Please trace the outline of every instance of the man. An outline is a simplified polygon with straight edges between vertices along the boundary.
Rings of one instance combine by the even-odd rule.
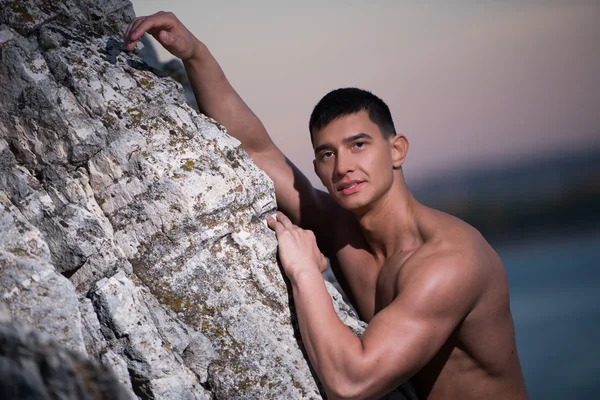
[[[316,190],[274,144],[260,121],[237,94],[204,44],[197,39],[170,13],[160,12],[151,16],[136,18],[127,29],[124,46],[131,51],[144,32],[151,34],[168,50],[183,61],[201,111],[221,122],[274,182],[280,213],[267,221],[277,234],[281,263],[291,282],[302,338],[310,360],[330,398],[367,399],[380,397],[411,378],[420,399],[523,399],[527,397],[516,348],[505,271],[498,256],[474,228],[451,216],[424,206],[414,199],[404,181],[402,166],[408,150],[407,138],[396,133],[388,107],[380,99],[368,92],[349,88],[331,92],[317,104],[309,121],[315,155],[314,168],[329,194]],[[327,264],[322,252],[329,257],[334,270],[361,317],[369,324],[362,338],[356,337],[336,316],[321,274]]]

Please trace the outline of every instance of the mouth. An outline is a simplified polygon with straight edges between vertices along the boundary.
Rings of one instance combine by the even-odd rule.
[[[355,193],[359,191],[363,184],[363,182],[349,182],[351,183],[346,183],[338,187],[338,191],[340,191],[343,195],[347,196]]]

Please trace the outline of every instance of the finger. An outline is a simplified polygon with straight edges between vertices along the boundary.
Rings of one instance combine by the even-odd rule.
[[[268,221],[269,227],[275,231],[277,239],[279,240],[279,239],[284,232],[286,232],[286,228],[278,221],[273,218],[274,217],[269,217],[271,221],[270,224],[268,219]]]
[[[325,256],[321,253],[320,255],[319,268],[321,272],[324,272],[327,268],[327,260]]]
[[[267,223],[268,227],[275,231],[276,231],[277,227],[277,226],[281,226],[284,229],[280,222],[274,217],[273,216],[269,216],[268,218],[267,216]]]
[[[273,216],[268,216],[267,219],[267,226],[272,229],[274,230],[275,223],[277,222]]]
[[[135,20],[134,18],[128,25],[125,32],[124,37],[124,44],[126,45],[128,41],[129,35],[130,30],[132,25]]]
[[[127,40],[126,49],[131,50],[136,47],[137,42],[145,32],[145,30],[140,30],[139,28],[142,23],[150,17],[140,17],[132,22],[129,28],[129,31],[127,36]]]
[[[128,38],[131,32],[134,25],[136,25],[136,22],[142,18],[144,17],[135,17],[128,25],[125,34],[125,38]]]
[[[166,45],[171,45],[173,44],[172,35],[168,34],[170,33],[164,30],[161,30],[158,35],[157,39],[161,44]]]
[[[139,19],[143,18],[144,17],[140,17],[133,19],[128,25],[128,26],[124,35],[124,44],[126,48],[130,42],[130,34],[132,30],[133,27]]]
[[[158,13],[144,19],[135,27],[130,36],[132,39],[137,40],[146,32],[154,35],[162,30],[166,30],[168,31],[173,28],[174,22],[174,16],[169,13]]]
[[[287,229],[292,229],[294,226],[290,219],[284,214],[280,211],[278,211],[277,214],[277,221],[278,221]]]
[[[125,48],[128,50],[133,50],[135,47],[137,43],[139,38],[143,35],[143,31],[139,36],[135,37],[133,35],[136,31],[137,27],[145,20],[145,16],[132,22],[131,26],[130,26],[128,35],[126,37],[126,41]]]
[[[137,21],[142,18],[145,18],[143,17],[135,17],[128,25],[125,34],[125,36],[128,36],[130,34],[131,30],[131,29],[136,22]]]
[[[131,41],[137,41],[144,34],[146,30],[140,30],[139,27],[146,21],[153,17],[144,17],[134,22],[131,28],[129,35],[129,37]]]

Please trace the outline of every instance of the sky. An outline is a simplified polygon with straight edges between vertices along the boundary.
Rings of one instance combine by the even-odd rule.
[[[347,0],[287,2],[270,0],[232,1],[133,0],[134,8],[138,17],[162,10],[174,12],[187,27],[209,47],[237,91],[264,123],[277,145],[315,184],[319,185],[312,166],[313,154],[308,131],[308,120],[313,107],[323,95],[334,88],[351,86],[371,90],[390,106],[397,130],[408,138],[410,147],[403,170],[409,182],[422,182],[448,173],[522,162],[562,152],[576,152],[600,143],[600,0],[518,0],[442,1],[365,1]],[[170,57],[163,49],[159,56],[166,61]]]

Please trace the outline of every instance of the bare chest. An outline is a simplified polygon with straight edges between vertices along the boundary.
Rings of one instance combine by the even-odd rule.
[[[375,314],[390,304],[398,295],[402,286],[402,275],[404,266],[409,257],[413,254],[414,250],[413,251],[401,253],[385,261],[382,265],[379,271],[375,287],[375,293],[373,294],[375,301]]]
[[[367,246],[345,246],[332,260],[331,266],[343,287],[347,291],[351,294],[352,302],[364,321],[369,322],[372,317],[383,308],[390,304],[399,293],[401,286],[402,276],[401,272],[406,262],[414,251],[400,253],[383,261],[377,260]]]

